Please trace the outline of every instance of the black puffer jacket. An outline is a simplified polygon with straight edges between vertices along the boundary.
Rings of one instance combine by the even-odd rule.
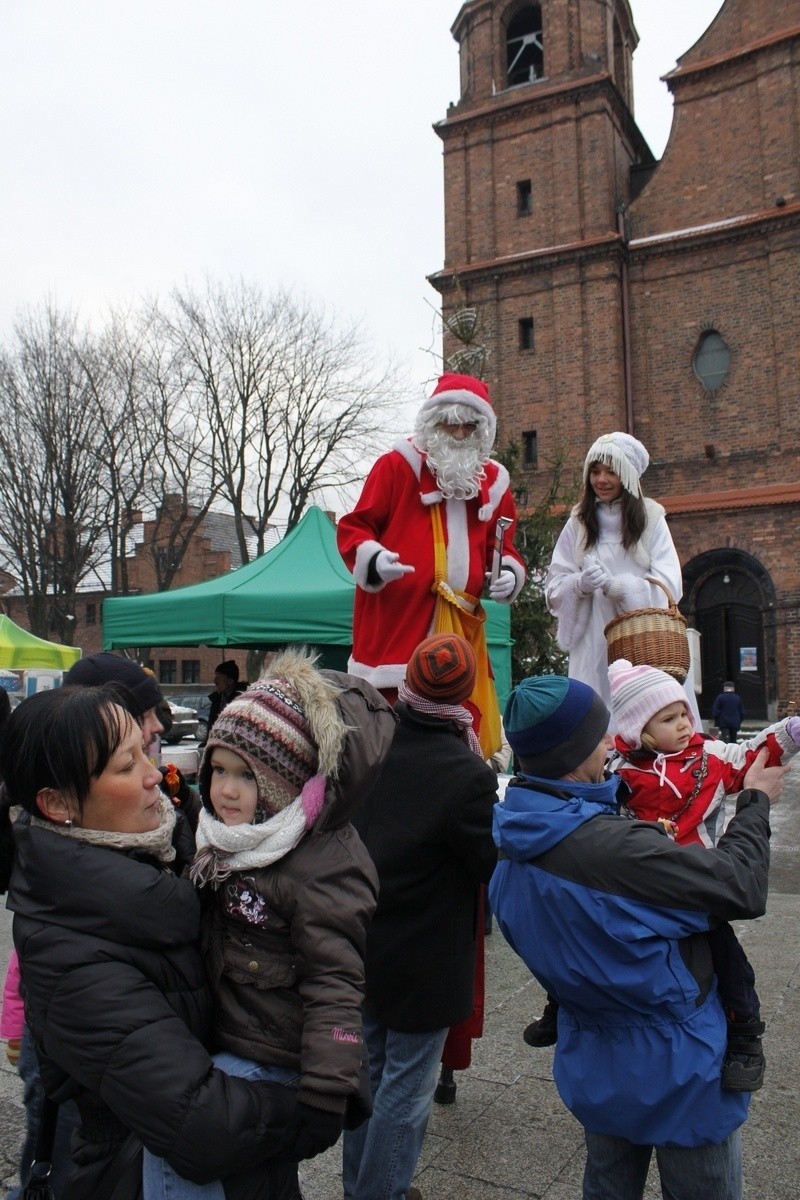
[[[290,1089],[228,1077],[214,1068],[202,1041],[208,1034],[211,1006],[197,945],[200,905],[191,883],[159,868],[155,861],[77,841],[31,824],[24,816],[15,825],[16,859],[7,905],[14,913],[14,940],[20,959],[27,1018],[37,1044],[45,1090],[57,1100],[75,1097],[84,1125],[73,1153],[77,1167],[64,1200],[137,1200],[141,1195],[141,1159],[137,1139],[187,1177],[201,1183],[223,1178],[228,1200],[271,1200],[283,1194],[284,1167],[263,1162],[269,1155],[291,1147],[295,1098]]]

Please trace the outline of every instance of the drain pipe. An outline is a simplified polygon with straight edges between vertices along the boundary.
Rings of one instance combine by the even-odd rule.
[[[627,227],[625,206],[619,205],[617,212],[617,228],[622,247],[620,276],[622,329],[623,368],[626,432],[633,434],[634,425],[630,317],[630,292]]]

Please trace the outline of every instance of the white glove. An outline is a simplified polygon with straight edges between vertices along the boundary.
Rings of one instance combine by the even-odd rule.
[[[496,580],[492,583],[490,573],[487,572],[486,578],[489,596],[492,600],[499,601],[508,599],[511,595],[516,585],[516,578],[513,572],[507,568],[502,568]]]
[[[591,556],[584,557],[584,566],[578,581],[578,588],[583,594],[588,595],[594,591],[605,587],[611,580],[609,573],[603,565]]]
[[[613,577],[609,576],[607,580],[602,586],[603,592],[612,599],[617,600],[622,599],[625,595],[625,587],[624,580],[620,577]]]
[[[413,573],[415,569],[413,566],[400,563],[398,553],[385,550],[381,550],[376,557],[374,564],[375,570],[383,582],[388,583],[399,579],[409,573]]]

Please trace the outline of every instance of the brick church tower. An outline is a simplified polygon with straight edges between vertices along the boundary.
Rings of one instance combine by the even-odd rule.
[[[709,28],[666,79],[674,98],[674,120],[665,156],[657,164],[633,118],[632,57],[638,41],[629,0],[472,0],[462,6],[452,30],[460,51],[461,97],[436,128],[444,147],[445,265],[430,280],[442,295],[443,317],[464,304],[476,308],[488,354],[485,372],[498,415],[501,445],[515,441],[522,449],[528,495],[543,493],[554,454],[566,450],[577,469],[589,444],[603,431],[627,429],[643,441],[652,455],[645,490],[665,505],[684,572],[683,610],[701,634],[704,716],[725,678],[735,679],[749,717],[763,720],[800,695],[800,341],[800,0],[727,0]],[[456,346],[445,333],[445,353]]]

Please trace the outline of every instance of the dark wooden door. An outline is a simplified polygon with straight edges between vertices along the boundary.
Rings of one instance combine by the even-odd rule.
[[[746,717],[755,720],[767,719],[766,672],[761,594],[757,584],[743,572],[725,571],[707,580],[698,591],[694,620],[701,635],[701,653],[703,689],[699,701],[701,716],[710,719],[713,702],[726,680],[732,680],[743,701]]]

